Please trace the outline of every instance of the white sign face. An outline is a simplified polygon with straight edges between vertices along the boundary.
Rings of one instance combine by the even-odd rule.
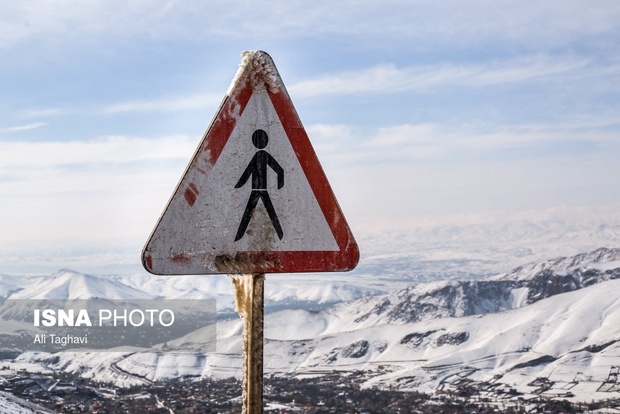
[[[184,180],[189,188],[195,188],[196,198],[191,207],[184,197],[176,197],[172,200],[168,211],[161,224],[167,228],[178,228],[174,235],[167,235],[167,244],[173,244],[179,252],[204,251],[219,255],[247,251],[335,251],[339,249],[336,242],[275,111],[266,91],[253,94],[218,159],[207,176],[197,169],[190,170]],[[264,168],[255,168],[254,175],[267,173],[265,177],[250,176],[242,186],[236,188],[242,175],[251,164],[259,151],[264,151],[281,167],[282,187],[278,189],[278,173],[268,165]],[[266,132],[268,143],[262,150],[257,149],[253,144],[252,135],[258,129]],[[262,179],[266,182],[266,189],[253,189],[252,180]],[[244,215],[250,215],[247,227],[239,229]],[[270,205],[276,220],[271,221],[265,204]],[[175,221],[195,223],[195,226],[176,226]],[[281,228],[282,238],[276,233],[275,221]],[[242,237],[236,241],[237,233],[242,229]]]
[[[158,274],[191,274],[294,271],[348,270],[356,264],[360,254],[298,119],[293,119],[292,126],[284,126],[282,120],[296,114],[285,91],[272,92],[241,78],[242,86],[232,87],[233,95],[226,100],[185,173],[145,248],[143,261],[148,271]],[[284,107],[277,110],[273,102]]]

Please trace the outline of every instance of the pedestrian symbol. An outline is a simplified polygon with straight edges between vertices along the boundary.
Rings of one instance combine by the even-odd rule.
[[[252,135],[252,141],[254,145],[258,150],[253,157],[236,184],[235,188],[242,188],[251,176],[252,180],[252,191],[236,234],[235,241],[240,240],[244,235],[260,198],[262,200],[271,221],[279,239],[283,239],[283,231],[267,190],[267,166],[271,167],[277,175],[278,183],[278,190],[284,186],[284,170],[271,154],[264,150],[269,141],[267,133],[261,129],[256,129]]]

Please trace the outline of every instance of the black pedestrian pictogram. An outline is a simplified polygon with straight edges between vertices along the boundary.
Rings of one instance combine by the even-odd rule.
[[[284,170],[280,165],[267,151],[263,150],[267,145],[269,140],[267,133],[261,129],[257,129],[252,135],[252,141],[255,147],[259,149],[254,156],[246,168],[234,188],[239,188],[245,185],[249,178],[252,177],[252,191],[246,207],[234,241],[240,240],[245,234],[255,208],[261,198],[279,239],[283,239],[283,231],[267,190],[267,166],[271,167],[277,175],[278,183],[278,189],[282,188],[284,184]]]

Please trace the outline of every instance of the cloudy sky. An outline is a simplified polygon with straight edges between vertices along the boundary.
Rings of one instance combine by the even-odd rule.
[[[236,1],[98,0],[0,1],[0,272],[68,266],[86,270],[97,265],[138,264],[142,247],[237,70],[242,50],[266,50],[273,58],[355,234],[434,223],[541,214],[557,211],[616,211],[620,201],[620,1],[610,0],[489,1],[384,0],[352,1]]]

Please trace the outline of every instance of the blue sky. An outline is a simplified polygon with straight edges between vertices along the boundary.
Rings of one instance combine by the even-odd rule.
[[[237,70],[242,50],[264,49],[272,56],[355,234],[422,225],[502,218],[553,215],[553,211],[615,211],[620,204],[620,24],[620,2],[614,1],[463,1],[203,1],[63,1],[19,2],[0,0],[0,237],[0,273],[69,266],[84,270],[113,264],[137,265],[142,247]]]

